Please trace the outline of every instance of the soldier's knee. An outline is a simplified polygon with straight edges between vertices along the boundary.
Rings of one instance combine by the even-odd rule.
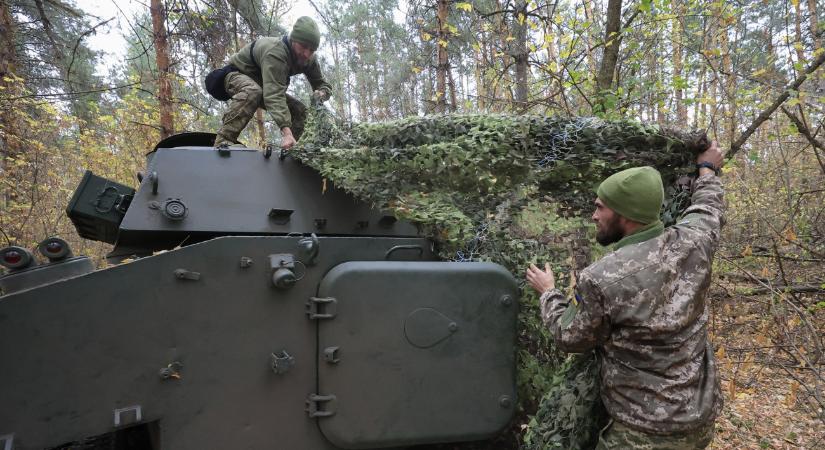
[[[247,102],[251,104],[257,105],[261,103],[263,95],[263,91],[261,87],[254,83],[250,83],[252,84],[245,89],[247,93],[248,97]]]

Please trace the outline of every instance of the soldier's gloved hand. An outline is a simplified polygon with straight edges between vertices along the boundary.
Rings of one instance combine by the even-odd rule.
[[[319,102],[320,103],[324,102],[325,101],[329,98],[327,92],[323,90],[315,90],[313,93],[313,98]]]

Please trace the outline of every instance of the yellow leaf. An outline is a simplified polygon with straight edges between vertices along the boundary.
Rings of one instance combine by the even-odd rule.
[[[520,25],[523,25],[526,19],[526,17],[523,13],[519,13],[517,17],[517,19]]]
[[[428,41],[432,39],[432,35],[426,32],[422,32],[422,33],[421,37],[423,41]]]
[[[752,255],[752,249],[750,245],[747,245],[742,251],[740,254],[744,257]]]
[[[794,380],[791,382],[790,391],[785,398],[785,402],[786,406],[791,407],[795,405],[797,397],[797,392],[800,386],[798,382]]]
[[[441,47],[446,48],[448,46],[448,42],[446,40],[440,39],[439,38],[438,43]]]
[[[791,228],[788,228],[785,232],[784,237],[789,241],[793,242],[797,240],[797,236]]]
[[[794,7],[794,8],[798,8],[799,6],[799,0],[791,0],[791,2]]]
[[[471,12],[472,10],[472,4],[471,4],[467,2],[458,2],[460,3],[456,3],[456,8],[467,12]]]

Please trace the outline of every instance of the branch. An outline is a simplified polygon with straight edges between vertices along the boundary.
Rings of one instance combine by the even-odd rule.
[[[104,92],[140,85],[142,82],[136,82],[132,83],[128,83],[123,85],[83,91],[76,91],[64,93],[31,94],[15,97],[10,97],[4,100],[17,100],[30,98],[51,97],[67,97],[86,94]]]
[[[747,129],[736,141],[732,143],[730,150],[725,157],[728,159],[732,158],[737,151],[743,146],[746,141],[756,130],[765,121],[790,97],[791,91],[796,91],[806,80],[808,76],[819,68],[825,61],[825,52],[823,52],[790,84],[786,86],[784,91],[769,107],[760,113]]]
[[[825,173],[825,165],[819,157],[819,155],[816,151],[817,148],[825,152],[825,146],[814,138],[809,129],[798,117],[783,106],[781,108],[786,115],[795,125],[799,133],[803,135],[809,142],[813,148],[823,173]]]

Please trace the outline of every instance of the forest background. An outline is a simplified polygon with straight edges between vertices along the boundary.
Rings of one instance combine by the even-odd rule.
[[[76,253],[94,256],[101,266],[109,245],[79,239],[64,210],[85,169],[133,187],[147,151],[161,138],[180,131],[215,131],[226,105],[207,96],[201,80],[210,69],[224,65],[227,56],[257,36],[285,34],[299,11],[306,11],[325,29],[319,58],[335,93],[328,105],[340,119],[357,122],[374,122],[427,114],[494,113],[629,118],[686,130],[703,128],[730,153],[723,177],[727,189],[728,221],[716,259],[711,308],[711,332],[722,371],[726,404],[712,448],[822,448],[825,444],[825,384],[821,333],[825,328],[825,72],[825,8],[815,0],[742,0],[738,1],[654,0],[474,0],[308,0],[181,0],[114,3],[120,11],[113,17],[99,17],[69,0],[0,0],[0,243],[32,248],[45,237],[59,235],[70,241]],[[521,413],[505,442],[517,442],[548,381],[541,370],[525,368],[520,379]],[[117,23],[125,30],[125,58],[115,61],[90,47],[90,39]],[[250,146],[261,147],[277,137],[261,112],[241,137]],[[296,78],[290,90],[308,100],[308,85]]]

